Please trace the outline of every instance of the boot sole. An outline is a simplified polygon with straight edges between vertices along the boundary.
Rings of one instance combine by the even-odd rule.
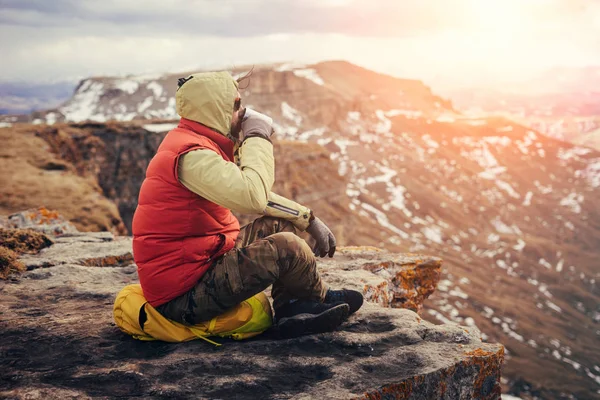
[[[283,338],[291,338],[304,335],[321,333],[333,331],[345,321],[349,314],[349,306],[346,304],[341,304],[318,314],[299,314],[292,317],[282,318],[278,324],[279,335]]]

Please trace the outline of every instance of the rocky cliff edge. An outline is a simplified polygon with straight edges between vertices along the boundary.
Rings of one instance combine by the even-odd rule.
[[[302,399],[317,398],[346,399],[499,399],[501,370],[505,349],[499,344],[482,343],[478,330],[454,325],[432,325],[417,314],[439,281],[442,261],[438,258],[413,254],[392,254],[376,248],[343,247],[333,259],[319,260],[320,271],[331,286],[361,289],[369,301],[336,332],[276,341],[268,332],[255,339],[241,342],[222,340],[219,348],[200,340],[181,344],[136,341],[118,330],[112,319],[112,303],[117,292],[126,285],[138,281],[131,251],[131,238],[114,237],[109,233],[80,233],[67,227],[66,232],[52,237],[53,244],[36,254],[23,254],[19,260],[27,270],[0,282],[0,352],[3,360],[0,372],[0,397],[23,399],[115,397],[170,398]],[[22,223],[28,218],[13,218],[13,227]],[[48,232],[46,220],[38,229]]]

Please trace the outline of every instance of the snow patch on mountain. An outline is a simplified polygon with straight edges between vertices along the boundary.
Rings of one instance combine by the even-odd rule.
[[[351,111],[347,113],[347,121],[350,122],[356,122],[360,121],[361,117],[361,113],[357,111]]]
[[[319,128],[316,128],[311,130],[305,131],[298,135],[297,138],[298,141],[305,142],[309,141],[310,138],[315,137],[320,137],[324,135],[328,128],[322,127]]]
[[[407,233],[390,223],[389,219],[385,213],[366,203],[361,203],[361,207],[375,216],[378,223],[383,227],[395,233],[404,239],[408,239],[410,237]]]
[[[150,97],[147,97],[143,102],[138,105],[137,111],[138,113],[142,113],[152,105],[154,101],[154,99],[151,95]]]
[[[421,230],[421,231],[426,238],[431,241],[440,244],[442,244],[442,232],[440,228],[436,226],[429,226],[422,229]]]
[[[564,198],[560,201],[560,205],[568,208],[573,212],[579,214],[581,211],[581,204],[584,200],[584,196],[581,194],[576,193],[572,192],[568,196]]]
[[[164,101],[166,99],[164,98],[165,92],[163,86],[154,81],[149,83],[145,86],[150,90],[151,90],[154,95],[154,98]]]
[[[306,68],[306,64],[292,63],[284,63],[274,68],[274,71],[279,72],[292,71],[296,69],[302,69]]]
[[[143,128],[151,132],[159,133],[164,132],[166,132],[176,128],[178,124],[176,123],[158,123],[156,124],[147,124],[143,125]]]
[[[423,116],[423,112],[419,110],[403,109],[393,109],[386,111],[383,113],[385,117],[393,117],[401,115],[405,117],[410,119],[414,119],[419,118]]]
[[[576,171],[575,176],[577,177],[582,176],[588,181],[589,185],[593,188],[600,188],[600,158],[596,159],[592,159],[584,169],[579,171]]]
[[[501,180],[496,180],[495,182],[498,187],[506,192],[512,197],[518,199],[520,198],[519,192],[518,194],[509,183]]]
[[[489,180],[493,180],[496,179],[497,175],[499,175],[507,171],[507,168],[502,166],[497,166],[499,167],[492,167],[485,170],[479,173],[478,176],[483,179]]]
[[[104,85],[103,83],[90,80],[86,80],[77,90],[72,100],[65,106],[63,106],[60,110],[64,115],[66,120],[76,122],[81,122],[86,120],[105,121],[106,117],[96,109],[101,95],[104,93]]]
[[[300,125],[302,122],[302,117],[298,111],[292,107],[286,102],[282,102],[281,105],[281,112],[284,118],[290,120],[296,124],[296,125]]]
[[[560,148],[557,153],[557,157],[562,160],[567,161],[571,159],[580,159],[579,156],[585,155],[591,152],[591,149],[576,146],[569,148]]]
[[[128,94],[132,94],[136,92],[138,90],[139,86],[139,82],[127,79],[122,79],[115,82],[114,86],[118,89]]]
[[[315,69],[309,68],[307,69],[294,69],[293,71],[294,75],[307,79],[318,85],[322,86],[326,84],[325,83],[321,77],[320,77]]]

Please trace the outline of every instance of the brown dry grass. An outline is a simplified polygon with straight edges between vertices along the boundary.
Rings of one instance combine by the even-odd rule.
[[[25,266],[18,260],[19,255],[25,253],[35,253],[44,248],[49,246],[54,242],[42,233],[26,229],[6,229],[0,228],[0,279],[7,279],[10,274],[17,272],[21,272],[25,270]]]
[[[53,243],[45,234],[28,229],[6,229],[0,228],[0,246],[7,248],[20,254],[27,253],[37,252],[42,249],[49,246]]]
[[[38,128],[30,125],[16,125],[10,128],[0,128],[0,139],[3,144],[0,148],[0,216],[42,206],[56,210],[80,230],[85,231],[112,231],[121,223],[119,213],[115,204],[104,197],[100,188],[93,178],[79,176],[73,166],[51,153],[48,144],[35,133]]]
[[[10,274],[16,272],[21,272],[25,270],[25,266],[20,262],[18,260],[18,254],[15,252],[5,247],[0,246],[0,279],[6,280]]]

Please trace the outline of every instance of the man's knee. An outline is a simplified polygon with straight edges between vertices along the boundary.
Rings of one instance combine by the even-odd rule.
[[[282,218],[273,217],[267,216],[262,217],[258,218],[253,222],[254,226],[259,226],[265,228],[261,230],[267,231],[274,232],[295,232],[295,228],[293,224],[289,221]]]
[[[314,256],[309,246],[302,238],[291,232],[281,232],[272,235],[267,238],[277,249],[278,256],[279,260],[288,257],[302,258],[313,262]]]

